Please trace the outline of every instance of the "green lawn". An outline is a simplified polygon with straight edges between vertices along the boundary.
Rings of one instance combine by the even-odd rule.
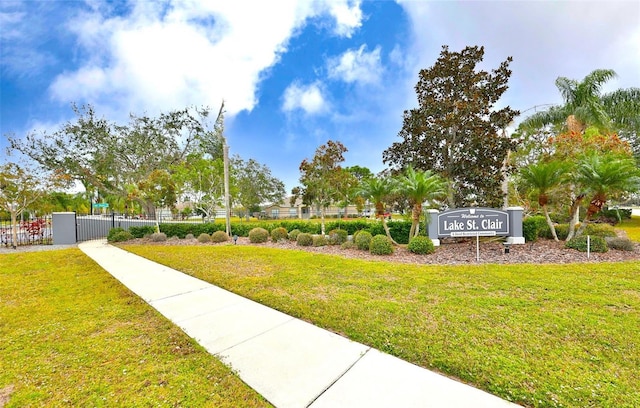
[[[150,246],[126,245],[126,249],[193,275],[227,289],[427,368],[431,368],[523,405],[541,407],[639,407],[640,401],[640,262],[613,264],[424,266],[361,261],[294,250],[290,251],[264,247],[228,246]]]
[[[620,224],[616,227],[623,229],[627,232],[628,237],[633,241],[640,242],[640,216],[632,216],[631,220],[625,220]]]
[[[269,405],[229,370],[171,323],[109,275],[77,249],[0,255],[0,391],[13,388],[7,407],[74,406],[78,407],[159,406],[263,407]]]

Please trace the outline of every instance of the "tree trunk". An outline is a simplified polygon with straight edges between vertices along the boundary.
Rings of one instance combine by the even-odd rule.
[[[382,221],[383,227],[388,238],[394,245],[399,245],[391,236],[384,214],[384,204],[380,201],[379,201],[375,203],[376,215],[375,213],[376,218],[378,218]]]
[[[585,198],[585,194],[579,194],[573,201],[570,211],[569,231],[566,240],[567,241],[571,240],[575,235],[575,227],[579,220],[578,215],[581,201]]]
[[[574,132],[581,135],[585,128],[584,124],[581,123],[575,116],[576,115],[571,115],[569,116],[568,116],[566,121],[567,127],[570,132]]]
[[[392,243],[394,245],[399,245],[391,236],[390,231],[386,222],[384,215],[381,218],[383,225],[383,227],[388,238]]]
[[[606,201],[606,196],[601,193],[597,193],[593,198],[590,203],[586,214],[578,230],[575,235],[576,238],[582,235],[586,229],[587,225],[591,219],[593,215],[594,215],[600,212]]]
[[[321,233],[324,237],[325,233],[325,207],[323,206],[322,205],[320,209],[321,215]]]
[[[413,238],[413,237],[417,236],[418,232],[418,229],[419,219],[422,212],[422,203],[418,203],[413,205],[412,212],[412,225],[411,227],[409,239]]]
[[[548,212],[546,205],[542,206],[542,207],[544,215],[551,232],[554,241],[559,241],[555,228],[551,219]]]

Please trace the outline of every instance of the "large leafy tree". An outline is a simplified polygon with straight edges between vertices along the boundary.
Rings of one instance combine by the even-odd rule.
[[[233,175],[233,179],[235,200],[246,210],[246,216],[248,221],[251,212],[259,211],[260,205],[266,203],[280,202],[286,194],[284,183],[280,180],[272,175],[268,166],[261,164],[252,158],[246,161],[237,156],[231,160],[231,167]]]
[[[78,107],[74,105],[73,109],[77,117],[76,122],[68,122],[53,134],[32,132],[21,138],[10,135],[9,140],[11,148],[22,153],[40,165],[43,169],[60,172],[81,184],[89,197],[93,197],[98,190],[107,188],[109,181],[117,171],[114,164],[113,139],[114,125],[103,118],[98,117],[93,107],[89,106]]]
[[[497,110],[494,106],[508,87],[510,57],[491,72],[477,70],[477,66],[483,59],[484,47],[467,47],[460,52],[451,52],[444,46],[434,66],[420,71],[419,80],[415,87],[419,106],[404,112],[403,125],[399,135],[401,142],[396,142],[383,152],[383,161],[399,170],[412,166],[416,169],[433,171],[450,181],[447,202],[451,208],[468,204],[499,206],[502,202],[501,184],[504,177],[503,165],[508,152],[514,148],[515,141],[503,135],[503,131],[518,113],[509,106]]]
[[[558,77],[555,84],[563,98],[563,104],[552,106],[545,110],[536,113],[526,118],[518,127],[521,134],[534,134],[550,128],[558,133],[563,132],[584,133],[589,127],[593,127],[605,135],[615,133],[632,144],[636,158],[640,158],[640,142],[637,138],[640,134],[640,88],[619,89],[609,93],[602,93],[602,87],[617,75],[612,69],[597,69],[588,74],[580,81],[564,77]]]
[[[39,174],[33,169],[22,166],[12,162],[9,162],[4,164],[0,165],[0,208],[10,213],[12,224],[12,239],[13,247],[16,248],[17,242],[17,218],[24,211],[41,199],[50,191],[54,189],[65,185],[65,178],[58,174]]]
[[[333,201],[340,186],[340,179],[343,174],[341,164],[344,160],[344,154],[348,149],[338,141],[329,140],[327,143],[317,148],[314,156],[312,160],[304,159],[301,163],[299,169],[301,173],[300,179],[301,187],[295,190],[296,194],[303,197],[303,202],[317,206],[320,210],[321,216],[321,233],[325,234],[325,213],[326,209]]]
[[[520,126],[525,129],[538,129],[548,126],[554,126],[564,131],[583,133],[588,126],[593,126],[603,133],[615,132],[621,129],[634,130],[639,130],[640,123],[638,117],[640,110],[640,88],[621,89],[607,94],[602,94],[602,86],[617,76],[615,71],[610,69],[597,69],[590,73],[581,81],[559,76],[555,83],[563,99],[564,104],[552,106],[548,109],[535,113],[524,120]]]
[[[113,123],[98,117],[91,105],[78,108],[73,106],[77,117],[76,121],[67,123],[53,134],[39,133],[32,133],[23,138],[9,137],[11,147],[21,152],[39,164],[45,169],[63,174],[81,183],[91,197],[109,195],[128,195],[127,186],[138,185],[158,176],[158,171],[166,171],[183,162],[188,155],[197,147],[196,138],[206,132],[204,123],[209,114],[208,109],[186,109],[163,113],[156,117],[140,116],[131,115],[129,123],[123,125]],[[142,194],[134,198],[142,205],[148,208],[155,207],[148,194]]]
[[[176,181],[183,200],[187,200],[192,207],[209,220],[215,217],[216,209],[222,205],[224,200],[224,178],[223,162],[222,158],[213,159],[207,156],[203,156],[198,154],[194,154],[189,156],[185,164],[175,167],[173,177]]]
[[[412,207],[412,225],[410,230],[409,239],[418,235],[419,231],[419,222],[422,214],[423,204],[430,201],[432,202],[445,197],[447,189],[447,183],[438,175],[429,170],[425,171],[415,170],[410,165],[406,170],[404,175],[399,178],[400,189],[403,195],[407,197]]]

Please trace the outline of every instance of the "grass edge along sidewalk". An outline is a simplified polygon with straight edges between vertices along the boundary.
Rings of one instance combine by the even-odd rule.
[[[0,255],[0,391],[5,390],[6,407],[51,406],[172,406],[265,407],[270,406],[263,398],[245,384],[225,366],[170,322],[123,286],[79,250],[75,249]]]
[[[421,366],[452,376],[505,399],[528,406],[581,406],[626,407],[640,406],[639,374],[640,314],[640,262],[545,265],[419,266],[346,259],[342,257],[263,247],[219,246],[154,246],[123,245],[129,251],[182,271],[253,300]]]

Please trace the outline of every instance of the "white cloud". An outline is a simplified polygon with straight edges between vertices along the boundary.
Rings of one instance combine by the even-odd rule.
[[[513,72],[509,84],[509,89],[500,101],[517,109],[526,109],[535,105],[561,102],[561,97],[554,84],[557,77],[562,76],[579,80],[596,68],[614,69],[619,75],[618,87],[637,86],[640,80],[639,44],[630,40],[638,37],[640,30],[640,3],[627,1],[519,2],[465,2],[463,7],[452,7],[450,2],[422,2],[397,0],[410,17],[412,32],[407,60],[412,67],[410,82],[417,81],[417,71],[434,65],[443,44],[449,45],[450,51],[459,51],[466,46],[476,45],[485,47],[485,58],[481,69],[494,69],[509,56],[514,57],[510,68]]]
[[[348,83],[356,82],[366,84],[374,84],[378,83],[383,71],[380,58],[380,47],[376,47],[372,52],[366,53],[366,45],[363,44],[359,49],[348,50],[340,56],[332,59],[328,60],[329,77],[340,79]]]
[[[340,36],[350,38],[355,30],[362,26],[362,12],[360,6],[360,1],[356,1],[351,4],[347,3],[334,2],[330,9],[330,13],[335,19],[336,23],[335,32]]]
[[[284,99],[282,107],[283,111],[290,112],[300,108],[306,113],[311,115],[323,113],[327,110],[327,104],[324,97],[319,83],[314,83],[306,86],[295,83],[290,84],[284,92]]]
[[[177,0],[169,3],[149,2],[131,2],[131,14],[124,16],[114,15],[112,10],[97,6],[68,23],[69,30],[77,35],[79,43],[87,55],[86,64],[73,71],[60,74],[49,88],[53,97],[63,102],[83,100],[100,107],[118,105],[123,113],[174,109],[190,105],[204,105],[214,107],[224,98],[228,115],[232,116],[243,110],[251,110],[257,104],[256,89],[264,72],[278,62],[280,55],[286,51],[288,40],[298,32],[309,18],[322,15],[329,15],[336,19],[336,25],[343,34],[359,26],[359,2],[349,6],[346,0],[342,2],[331,1],[301,2],[294,0],[280,0],[276,2],[230,1],[201,2],[192,0]],[[313,102],[308,102],[309,107],[313,112]]]

